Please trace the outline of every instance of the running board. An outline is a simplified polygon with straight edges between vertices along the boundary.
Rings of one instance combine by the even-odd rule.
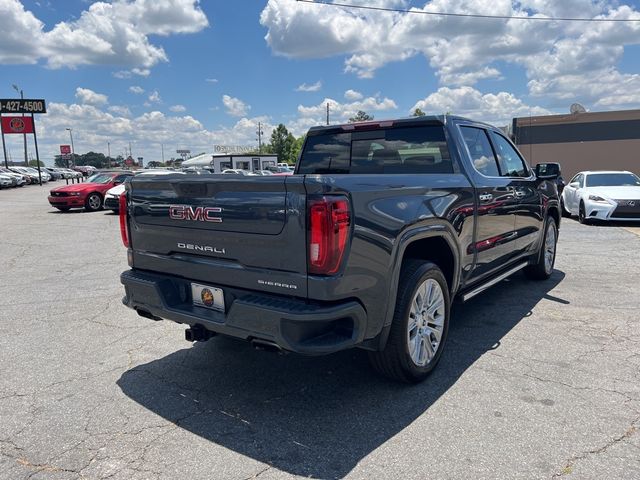
[[[462,296],[462,301],[465,302],[512,275],[525,267],[530,263],[524,262],[510,269],[497,277],[486,283],[475,288]]]

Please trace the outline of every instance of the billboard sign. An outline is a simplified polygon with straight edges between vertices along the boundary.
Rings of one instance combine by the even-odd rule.
[[[71,146],[69,145],[60,145],[60,153],[63,155],[67,155],[71,154]]]
[[[30,134],[34,133],[33,123],[33,119],[30,117],[6,116],[1,118],[2,126],[2,132],[5,134]]]
[[[23,114],[42,114],[46,113],[46,105],[44,99],[0,99],[0,114],[14,114],[18,113]]]

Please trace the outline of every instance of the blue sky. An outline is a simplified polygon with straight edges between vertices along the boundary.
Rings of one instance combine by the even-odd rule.
[[[254,145],[257,122],[262,122],[268,136],[272,127],[282,122],[298,136],[312,125],[324,122],[324,104],[331,103],[331,122],[344,122],[360,108],[379,118],[403,117],[418,106],[428,113],[452,112],[502,125],[515,116],[568,112],[570,103],[581,102],[590,110],[640,108],[640,22],[585,24],[576,23],[463,19],[348,9],[283,0],[202,1],[188,0],[116,0],[108,3],[87,1],[0,0],[0,28],[7,33],[0,42],[0,97],[15,96],[10,84],[17,83],[29,98],[46,98],[50,113],[36,118],[42,157],[49,164],[60,143],[68,143],[67,127],[73,128],[76,151],[94,150],[119,154],[132,142],[133,155],[158,160],[162,144],[168,157],[177,148],[191,148],[194,152],[212,151],[214,145]],[[351,0],[356,4],[464,13],[640,19],[637,3],[581,0],[552,1],[458,0]],[[19,138],[7,138],[12,157],[20,154]]]

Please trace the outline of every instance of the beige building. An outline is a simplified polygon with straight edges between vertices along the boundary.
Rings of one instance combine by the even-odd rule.
[[[563,177],[567,181],[579,171],[588,170],[628,170],[640,175],[640,110],[624,110],[626,111],[592,112],[558,115],[513,118],[513,137],[516,145],[532,166],[544,162],[557,162],[561,164]]]

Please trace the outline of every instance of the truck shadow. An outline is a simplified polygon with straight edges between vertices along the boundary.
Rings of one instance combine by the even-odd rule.
[[[564,273],[556,270],[547,282],[530,282],[520,274],[465,304],[455,306],[446,350],[437,369],[424,383],[413,386],[397,384],[378,377],[369,369],[366,352],[355,350],[324,357],[305,357],[294,355],[278,355],[254,350],[247,344],[219,337],[175,352],[165,357],[133,368],[123,373],[117,383],[125,394],[146,408],[184,429],[216,444],[294,475],[317,478],[341,478],[348,474],[362,459],[408,426],[434,404],[476,360],[488,351],[499,348],[501,339],[521,321],[526,321],[535,305],[545,298],[565,306],[569,302],[547,294],[564,279]]]

